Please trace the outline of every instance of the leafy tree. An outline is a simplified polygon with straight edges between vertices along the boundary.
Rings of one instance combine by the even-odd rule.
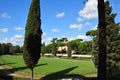
[[[21,49],[20,46],[17,45],[15,46],[10,47],[10,53],[13,54],[17,53],[21,53]]]
[[[85,35],[93,37],[97,35],[98,31],[99,30],[91,30],[85,33],[87,34]]]
[[[56,56],[57,50],[57,45],[56,44],[57,38],[53,38],[52,43],[53,41],[52,48],[52,53],[55,57]]]
[[[77,40],[73,40],[68,43],[71,45],[71,48],[73,51],[74,49],[77,54],[78,50],[78,46],[80,45],[81,41],[81,39],[75,39]]]
[[[41,48],[41,52],[43,56],[46,52],[45,42],[44,41]]]
[[[40,28],[41,24],[40,15],[40,1],[38,0],[32,0],[32,1],[29,12],[28,17],[28,18],[25,31],[25,36],[23,50],[23,58],[26,65],[30,68],[32,73],[31,80],[33,80],[33,69],[38,62],[38,61],[40,57],[41,49],[40,51],[41,43],[41,36],[42,32]]]
[[[52,53],[52,44],[48,44],[46,47],[46,53]]]
[[[86,54],[91,53],[92,49],[92,44],[91,43],[93,42],[89,41],[83,41],[85,42],[81,42],[78,47],[78,49],[79,53],[84,54]]]
[[[0,44],[0,55],[2,55],[1,43]]]
[[[2,55],[9,54],[9,46],[7,44],[3,43],[2,45],[1,43],[1,53]]]

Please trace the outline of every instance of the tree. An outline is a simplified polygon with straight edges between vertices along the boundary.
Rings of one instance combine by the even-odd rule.
[[[98,32],[98,30],[91,30],[85,33],[87,34],[85,35],[93,37],[93,39],[95,35],[96,36]]]
[[[77,40],[73,40],[68,43],[71,45],[71,48],[73,51],[74,49],[77,54],[78,52],[78,48],[82,40],[80,39],[75,39]]]
[[[83,41],[85,42],[81,42],[78,47],[78,52],[82,54],[87,54],[92,52],[92,44],[91,43],[93,42],[89,41]]]
[[[67,51],[68,57],[71,57],[71,51],[72,51],[70,43],[68,43],[67,46],[68,46],[68,50]]]
[[[119,30],[120,32],[119,28],[119,24],[117,22],[116,24],[114,19],[116,16],[116,14],[111,13],[112,11],[112,5],[111,7],[109,1],[108,1],[105,3],[106,7],[105,9],[106,13],[105,11],[106,21],[106,30],[107,36],[106,34],[107,40],[107,66],[106,64],[107,68],[107,70],[108,70],[110,74],[111,72],[111,75],[108,76],[112,76],[112,72],[112,71],[116,69],[120,69],[120,43],[119,45],[120,41],[119,38],[120,40],[120,35]]]
[[[46,47],[46,53],[52,53],[52,44],[48,44]]]
[[[2,55],[1,43],[0,44],[0,55]]]
[[[2,55],[9,54],[9,46],[7,44],[3,43],[1,45],[1,53]]]
[[[43,56],[46,52],[45,42],[44,41],[41,48],[41,52]]]
[[[119,38],[120,40],[120,35],[119,31],[120,31],[119,25],[117,22],[116,24],[114,19],[116,15],[117,14],[113,14],[111,13],[112,11],[112,5],[111,7],[109,1],[106,1],[105,4],[105,15],[106,29],[106,49],[107,55],[105,56],[107,56],[106,60],[107,58],[106,63],[106,67],[108,72],[107,76],[112,76],[112,71],[118,69],[120,69],[120,59],[119,61],[120,57],[120,42]],[[95,43],[94,47],[94,51],[95,55],[94,62],[97,67],[98,65],[98,58],[99,54],[98,56],[97,54],[99,50],[98,49],[98,43],[97,45],[98,41],[98,35],[96,35],[96,37],[94,39],[94,45]]]
[[[24,45],[23,48],[23,58],[25,63],[30,69],[32,73],[31,78],[31,80],[33,80],[33,70],[36,64],[37,64],[40,57],[41,49],[40,51],[41,44],[41,40],[42,30],[40,28],[41,24],[40,15],[40,1],[38,0],[32,0],[32,1],[29,12],[28,17],[28,18],[25,31]]]
[[[10,47],[10,53],[12,54],[21,53],[21,49],[20,46],[17,45],[15,46]]]
[[[52,43],[53,41],[52,48],[52,53],[55,57],[56,56],[57,50],[56,46],[58,46],[56,44],[57,38],[53,38]]]
[[[99,38],[99,42],[98,40],[99,44],[99,53],[98,56],[99,54],[98,59],[98,80],[106,80],[106,30],[105,15],[105,9],[104,0],[98,0],[98,18],[99,24],[98,24]]]

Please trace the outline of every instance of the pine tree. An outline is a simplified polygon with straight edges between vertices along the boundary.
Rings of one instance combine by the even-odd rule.
[[[120,35],[119,30],[120,32],[119,28],[119,24],[117,22],[116,24],[114,19],[116,15],[117,14],[113,14],[111,13],[112,11],[112,5],[111,7],[109,1],[106,1],[105,4],[105,15],[106,29],[106,44],[107,50],[106,48],[107,56],[106,67],[109,72],[110,70],[109,74],[112,70],[119,69],[120,71],[120,43],[119,45],[120,41],[119,38],[120,40]],[[98,42],[98,33],[97,35],[94,39],[94,45],[95,43],[94,47],[94,51],[95,55],[94,54],[95,58],[94,61],[96,66],[98,66],[98,54],[97,56],[98,52],[98,45],[99,47]]]
[[[106,34],[107,32],[106,38],[107,36],[107,68],[109,71],[114,70],[118,68],[120,69],[120,66],[117,65],[120,63],[120,46],[119,42],[120,44],[119,30],[118,23],[115,23],[115,19],[114,21],[116,14],[112,14],[111,11],[112,13],[112,5],[111,7],[109,1],[107,1],[106,4],[106,9],[105,7],[106,13],[106,22],[107,26],[105,27],[107,27]]]
[[[41,24],[40,15],[40,4],[39,0],[32,0],[32,1],[29,12],[28,17],[28,18],[25,30],[24,47],[23,45],[23,58],[26,65],[31,69],[32,73],[31,80],[33,80],[33,69],[38,62],[38,61],[40,57],[40,53],[41,49],[40,51],[41,43],[41,36],[42,32],[40,28]]]

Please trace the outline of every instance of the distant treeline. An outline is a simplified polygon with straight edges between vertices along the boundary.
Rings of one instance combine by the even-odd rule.
[[[19,45],[14,46],[10,43],[0,43],[0,55],[12,54],[16,54],[24,52],[23,51],[22,47],[18,46]]]

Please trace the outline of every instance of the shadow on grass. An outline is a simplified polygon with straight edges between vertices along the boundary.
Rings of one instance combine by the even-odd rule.
[[[77,68],[79,66],[74,66],[76,67],[73,67],[59,71],[51,74],[49,74],[41,78],[40,80],[57,80],[64,79],[73,78],[77,78],[81,79],[85,77],[83,76],[82,76],[75,74],[68,74],[69,72]]]
[[[10,69],[0,69],[0,70],[5,72],[7,75],[13,73],[17,71],[19,71],[29,68],[26,66],[21,66],[23,67],[18,67]],[[47,65],[49,63],[45,63],[43,64],[39,64],[34,67],[37,67]],[[10,63],[5,63],[8,64],[12,64]]]
[[[86,77],[82,75],[78,74],[68,74],[69,72],[77,68],[79,66],[73,66],[75,67],[68,68],[54,73],[49,74],[41,78],[40,80],[98,80],[97,77]],[[120,76],[116,77],[112,77],[105,79],[108,80],[120,80]]]
[[[16,64],[16,62],[11,62],[13,63],[1,63],[0,66],[5,65]]]

